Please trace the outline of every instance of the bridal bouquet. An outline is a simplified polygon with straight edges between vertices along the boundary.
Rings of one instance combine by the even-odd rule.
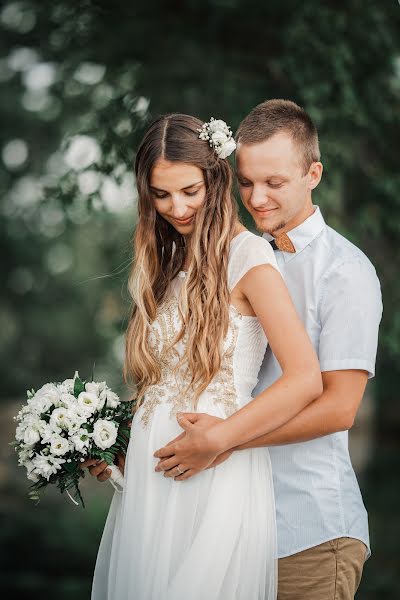
[[[86,472],[79,466],[89,457],[105,461],[111,466],[112,476],[116,480],[121,479],[121,473],[113,463],[117,453],[126,453],[130,432],[127,422],[132,416],[132,401],[124,402],[103,382],[84,382],[76,372],[73,379],[67,379],[61,383],[47,383],[37,391],[31,390],[27,392],[28,399],[14,419],[17,420],[15,448],[18,453],[19,464],[27,469],[27,478],[33,482],[29,494],[32,499],[39,500],[41,491],[49,484],[54,484],[63,492],[73,492],[75,499],[79,499],[84,507],[83,499],[79,489],[79,480]]]

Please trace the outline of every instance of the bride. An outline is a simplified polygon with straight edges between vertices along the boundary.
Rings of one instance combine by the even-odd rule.
[[[139,216],[134,239],[134,261],[128,284],[134,305],[126,334],[125,379],[136,384],[137,397],[125,467],[123,492],[114,494],[97,557],[92,593],[92,600],[274,600],[276,596],[276,533],[274,498],[268,449],[257,448],[234,453],[229,460],[213,468],[205,469],[224,451],[280,427],[321,393],[321,378],[317,358],[294,308],[280,274],[269,242],[245,229],[240,222],[232,192],[232,172],[226,156],[235,148],[225,122],[212,120],[205,124],[191,116],[175,114],[159,117],[147,131],[137,153],[135,168],[139,199]],[[201,449],[201,464],[180,464],[167,478],[154,470],[158,461],[152,453],[180,433],[179,411],[196,410],[224,418],[208,431],[192,425],[188,431]],[[284,373],[277,382],[253,399],[251,395],[268,341]]]

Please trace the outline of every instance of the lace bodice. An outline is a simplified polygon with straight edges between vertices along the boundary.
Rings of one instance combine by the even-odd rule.
[[[224,340],[221,368],[198,401],[197,410],[210,412],[210,408],[217,406],[226,418],[251,398],[251,393],[258,380],[258,374],[267,345],[267,339],[257,317],[242,315],[231,303],[228,330]],[[161,380],[147,389],[140,411],[143,425],[147,426],[158,405],[169,403],[171,417],[180,411],[193,410],[191,394],[186,391],[188,383],[186,370],[183,365],[174,374],[173,369],[177,364],[185,349],[186,340],[185,336],[168,351],[168,348],[181,329],[181,320],[178,309],[178,300],[181,287],[187,273],[181,271],[172,283],[172,293],[159,309],[156,318],[152,324],[148,340],[152,351],[159,361],[161,368]],[[230,293],[243,276],[253,267],[263,264],[270,264],[278,269],[274,253],[268,241],[248,231],[243,231],[231,240],[228,264],[228,286]]]

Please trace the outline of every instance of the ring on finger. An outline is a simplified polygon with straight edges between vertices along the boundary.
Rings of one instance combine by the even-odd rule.
[[[184,473],[185,471],[180,469],[179,464],[176,468],[179,474],[180,475]]]

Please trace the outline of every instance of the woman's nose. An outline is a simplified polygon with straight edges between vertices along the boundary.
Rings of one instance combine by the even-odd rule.
[[[173,197],[172,200],[172,209],[173,217],[180,219],[184,218],[187,212],[187,204],[185,199],[181,197]]]

